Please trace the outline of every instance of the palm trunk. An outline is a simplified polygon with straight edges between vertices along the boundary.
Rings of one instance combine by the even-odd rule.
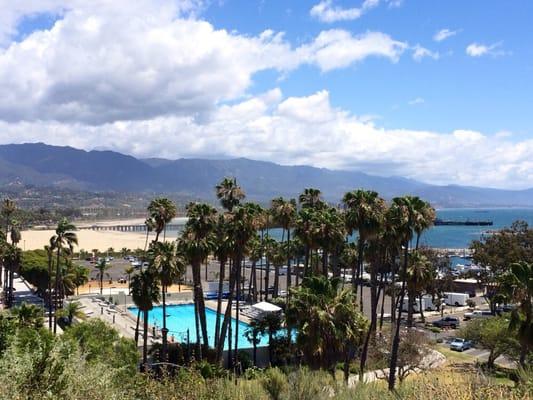
[[[50,252],[48,255],[48,315],[48,320],[49,330],[52,331],[52,261],[52,255]]]
[[[134,338],[136,345],[137,347],[138,345],[139,332],[140,318],[141,310],[139,309],[138,309],[136,321],[135,337]]]
[[[423,323],[425,323],[425,320],[424,311],[422,297],[423,297],[420,293],[419,298],[419,309],[421,317],[422,324]]]
[[[392,344],[390,364],[389,368],[389,372],[388,387],[390,391],[394,390],[396,377],[396,372],[398,355],[400,340],[400,332],[401,318],[403,306],[402,307],[399,308],[398,314],[398,318],[395,327],[395,331]],[[406,283],[405,278],[407,271],[409,246],[409,242],[406,241],[404,250],[403,275],[404,277],[402,282],[402,286],[400,294],[400,299],[402,306],[405,293],[405,289]]]
[[[162,340],[162,344],[161,361],[166,362],[167,360],[167,334],[168,332],[166,322],[167,317],[166,314],[166,286],[162,284],[162,305],[163,317]]]
[[[274,289],[273,298],[277,298],[278,297],[279,281],[279,265],[276,263],[274,266]]]
[[[286,287],[287,295],[287,300],[289,297],[289,295],[292,282],[291,281],[291,262],[290,241],[290,228],[288,228],[287,231],[287,249],[288,253],[287,266],[287,283]]]
[[[146,311],[143,311],[143,328],[144,333],[143,340],[143,360],[142,371],[145,372],[147,371],[147,360],[148,338],[148,311],[144,310]]]
[[[220,260],[219,281],[217,297],[217,309],[215,325],[215,332],[214,345],[216,349],[219,340],[220,332],[219,334],[220,328],[220,316],[222,304],[223,289],[223,285],[225,276],[225,260]]]
[[[229,333],[228,337],[231,338],[231,311],[233,300],[233,296],[235,288],[235,269],[234,265],[231,265],[229,280],[229,292],[227,305],[224,316],[221,329],[220,334],[217,350],[217,361],[221,362],[227,333],[229,327]],[[230,347],[228,353],[228,360],[231,360],[231,340],[229,340]]]
[[[386,293],[385,292],[385,288],[383,287],[384,288],[380,288],[382,292],[381,307],[379,325],[379,329],[381,332],[383,325],[384,314],[385,304],[385,297]],[[381,285],[383,285],[383,276],[382,274],[380,279]]]
[[[237,270],[237,274],[236,281],[237,288],[236,309],[236,315],[235,334],[234,357],[234,366],[239,366],[238,354],[238,350],[239,328],[239,309],[241,293],[240,282],[241,284],[241,274],[242,256],[239,252],[235,261],[238,266]]]
[[[369,344],[371,339],[375,333],[377,324],[377,310],[379,293],[377,287],[377,279],[375,271],[375,266],[373,266],[371,272],[371,322],[366,335],[360,359],[359,380],[361,383],[363,380],[364,372],[366,364]]]
[[[54,308],[54,328],[53,332],[55,336],[57,329],[57,314],[59,290],[60,280],[61,279],[60,274],[60,255],[61,245],[59,245],[57,249],[57,258],[55,284]]]
[[[305,250],[304,271],[304,277],[309,276],[309,270],[310,252],[310,246],[307,244],[306,243]]]
[[[363,272],[364,260],[363,262],[364,248],[364,241],[360,234],[359,233],[358,246],[358,270],[357,272],[359,277],[358,278],[360,286],[360,311],[363,312],[363,279],[362,281]]]
[[[196,292],[194,295],[194,304],[195,318],[196,340],[196,344],[198,359],[202,359],[201,337],[201,332],[199,318],[199,306]]]

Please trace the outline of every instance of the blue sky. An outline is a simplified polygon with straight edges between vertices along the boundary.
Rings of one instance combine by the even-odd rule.
[[[398,7],[379,6],[355,20],[325,24],[312,17],[308,11],[319,1],[305,1],[289,2],[280,0],[252,1],[224,0],[220,6],[214,5],[206,10],[205,17],[218,27],[255,35],[267,29],[286,32],[287,38],[293,43],[304,42],[315,36],[325,27],[346,29],[353,32],[382,31],[399,40],[421,45],[440,54],[439,60],[425,59],[419,62],[407,57],[394,65],[377,58],[345,69],[325,74],[314,68],[304,68],[291,74],[289,78],[277,83],[275,74],[259,76],[252,90],[259,92],[272,85],[279,85],[287,95],[300,96],[325,87],[330,91],[333,105],[349,109],[356,113],[379,116],[383,126],[450,131],[459,127],[493,133],[505,130],[513,131],[517,136],[532,137],[532,117],[530,111],[533,100],[533,47],[529,38],[533,38],[533,1],[442,1],[406,0]],[[467,56],[465,49],[471,43],[500,44],[499,48],[505,55],[474,57]],[[458,31],[455,35],[441,42],[433,41],[434,34],[443,29]],[[336,0],[334,6],[348,8],[361,5],[362,1]],[[414,108],[407,103],[418,98],[425,100]]]
[[[380,175],[401,175],[438,184],[460,184],[515,188],[533,187],[533,139],[531,106],[533,102],[533,1],[320,0],[306,1],[257,0],[141,0],[137,1],[25,0],[6,3],[0,11],[0,91],[9,94],[0,100],[0,142],[42,141],[88,149],[106,148],[142,157],[245,157],[289,164],[305,164],[336,169],[357,169]]]

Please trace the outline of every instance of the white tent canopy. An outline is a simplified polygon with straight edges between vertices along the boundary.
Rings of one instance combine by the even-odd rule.
[[[282,310],[281,308],[275,305],[268,302],[263,301],[252,305],[253,308],[262,312],[278,312]]]

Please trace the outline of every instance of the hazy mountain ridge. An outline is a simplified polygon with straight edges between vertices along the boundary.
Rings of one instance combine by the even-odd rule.
[[[40,143],[13,145],[0,145],[0,185],[6,185],[18,182],[44,186],[58,186],[100,191],[150,192],[169,192],[182,193],[210,200],[214,199],[214,186],[225,176],[236,176],[251,200],[266,202],[274,196],[294,197],[306,187],[320,188],[328,200],[338,202],[345,192],[357,188],[374,189],[386,198],[407,194],[419,195],[438,206],[474,207],[479,206],[533,206],[533,189],[517,191],[492,189],[452,185],[442,186],[432,185],[400,177],[378,177],[355,171],[337,171],[306,166],[284,166],[269,162],[251,160],[242,158],[225,160],[193,159],[168,160],[159,158],[141,159],[111,151],[86,151],[67,147],[51,146]]]

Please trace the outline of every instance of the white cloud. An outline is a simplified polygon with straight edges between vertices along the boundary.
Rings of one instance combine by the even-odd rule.
[[[460,31],[458,30],[452,30],[445,28],[446,29],[442,29],[435,33],[436,34],[432,37],[435,41],[440,42],[445,40],[455,35]]]
[[[320,33],[313,42],[308,45],[304,45],[296,49],[296,53],[300,59],[316,64],[323,71],[328,71],[349,66],[370,56],[379,56],[387,58],[395,63],[408,46],[406,43],[394,40],[388,35],[378,32],[368,32],[364,34],[355,36],[344,30],[328,30]]]
[[[502,42],[498,42],[491,45],[486,45],[477,43],[473,43],[467,46],[466,50],[466,54],[472,57],[480,57],[486,55],[490,55],[495,56],[504,55],[505,53],[501,48]]]
[[[322,0],[312,7],[310,11],[311,16],[316,18],[322,22],[330,23],[340,21],[354,20],[359,18],[367,11],[379,5],[379,0],[364,0],[360,7],[344,8],[333,5],[333,0]]]
[[[424,104],[425,102],[425,100],[424,99],[420,97],[416,97],[408,102],[409,105],[415,105]]]
[[[438,52],[434,52],[417,44],[412,48],[413,52],[412,56],[415,61],[420,61],[424,58],[428,57],[436,60],[440,58],[440,54]]]
[[[142,0],[130,6],[127,0],[101,2],[85,2],[81,7],[66,10],[51,29],[34,32],[18,43],[12,43],[0,53],[0,91],[5,94],[0,97],[0,118],[8,121],[33,120],[52,120],[100,124],[119,120],[144,119],[167,115],[192,115],[199,119],[209,118],[218,103],[243,97],[252,82],[254,73],[271,68],[285,74],[304,64],[314,65],[324,72],[347,67],[368,57],[377,56],[396,62],[408,45],[378,31],[355,35],[343,30],[329,30],[321,32],[316,38],[295,48],[279,33],[268,30],[257,36],[249,36],[217,29],[207,22],[192,18],[182,18],[180,9],[191,13],[193,1],[181,6],[161,0]]]
[[[89,149],[103,147],[142,157],[157,156],[164,157],[241,156],[290,164],[307,164],[322,167],[362,170],[383,175],[401,175],[437,183],[456,183],[508,187],[533,185],[533,140],[511,140],[504,135],[486,135],[479,132],[461,131],[446,133],[382,128],[376,120],[334,107],[326,90],[299,97],[284,97],[280,89],[274,89],[257,96],[250,96],[249,89],[255,73],[270,68],[286,75],[303,64],[312,65],[324,72],[347,67],[376,55],[394,63],[407,51],[419,52],[420,58],[433,56],[429,50],[402,42],[380,32],[368,32],[358,35],[342,30],[327,30],[298,46],[293,45],[280,33],[268,30],[256,36],[216,29],[210,23],[191,17],[201,6],[201,1],[129,0],[59,1],[44,0],[35,2],[12,1],[2,4],[3,34],[11,38],[21,17],[30,13],[52,12],[61,16],[51,29],[33,32],[18,43],[8,43],[0,51],[0,143],[43,142]],[[20,4],[37,5],[21,11]]]
[[[399,175],[430,182],[514,188],[533,186],[533,140],[516,141],[497,135],[487,135],[477,131],[459,130],[448,133],[399,129],[387,129],[331,105],[328,91],[319,91],[308,96],[284,98],[279,88],[262,95],[245,99],[232,105],[218,105],[209,121],[199,123],[189,116],[164,116],[143,120],[119,121],[96,126],[78,123],[64,123],[52,121],[22,122],[15,124],[0,121],[0,143],[43,141],[88,149],[102,146],[141,157],[245,157],[294,165],[301,164],[338,169],[357,169],[380,175]]]

